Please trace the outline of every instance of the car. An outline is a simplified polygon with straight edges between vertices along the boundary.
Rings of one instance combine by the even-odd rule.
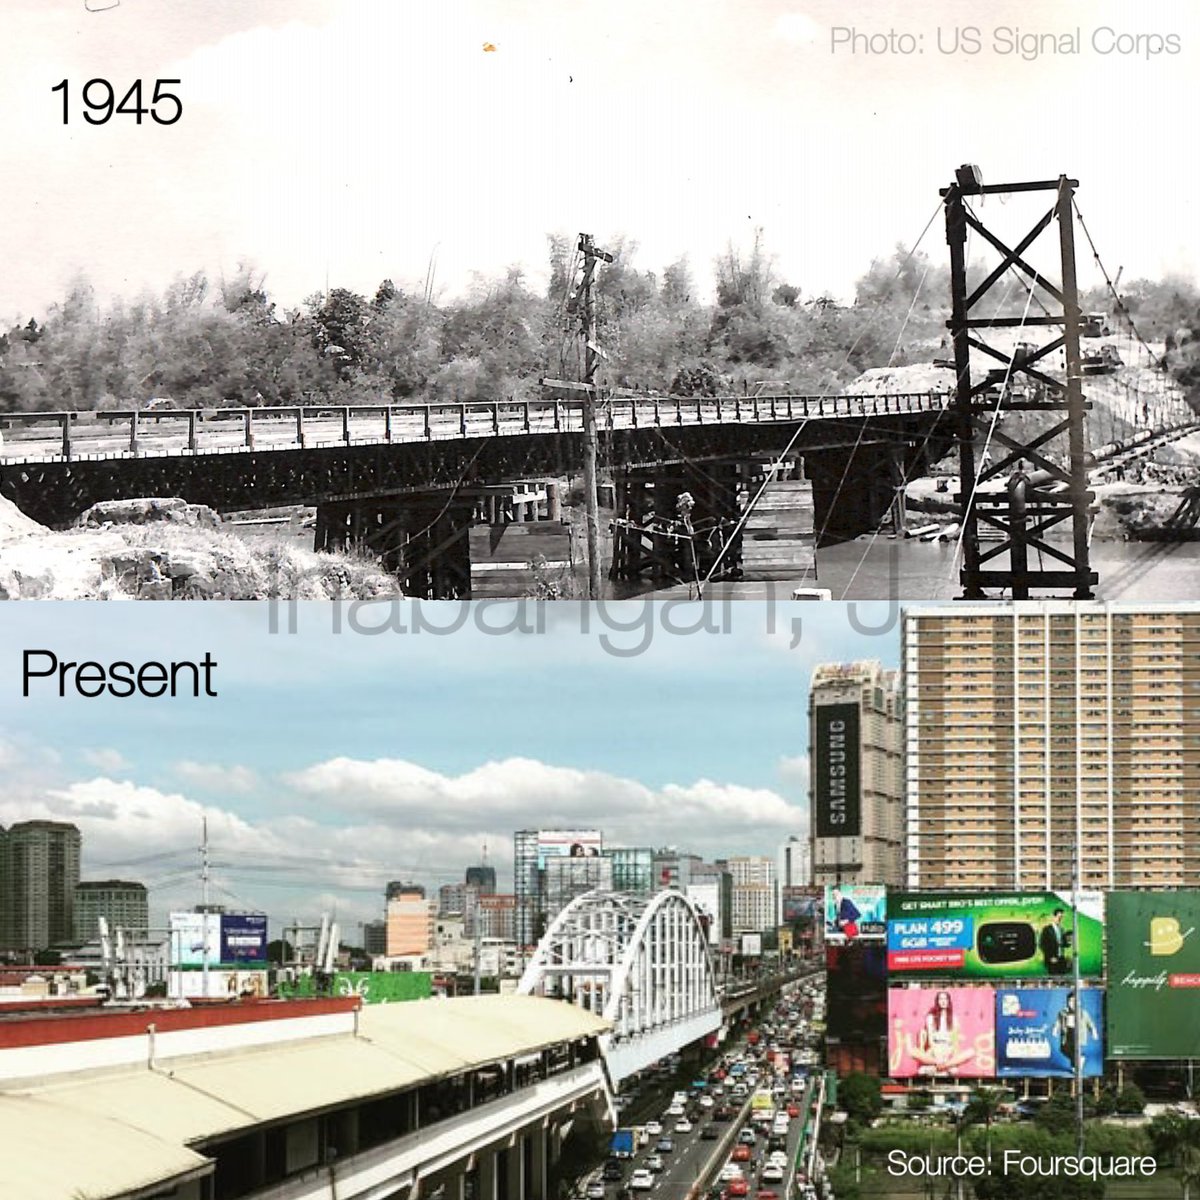
[[[755,1200],[779,1200],[779,1192],[773,1189],[764,1189],[760,1188],[756,1193]]]
[[[712,1123],[704,1125],[700,1130],[699,1135],[699,1140],[716,1140],[719,1136],[719,1132]]]
[[[673,1139],[669,1136],[663,1136],[656,1141],[655,1150],[657,1154],[668,1154],[673,1152],[674,1148],[674,1144]]]
[[[681,1134],[691,1133],[693,1127],[691,1121],[686,1118],[682,1118],[676,1122],[674,1129],[676,1133]]]
[[[665,1164],[662,1158],[659,1154],[655,1153],[648,1156],[644,1162],[646,1169],[653,1173],[658,1173],[663,1171]]]
[[[660,1122],[656,1120],[651,1120],[645,1124],[645,1130],[648,1136],[653,1137],[657,1137],[662,1134],[663,1128]]]
[[[775,1149],[768,1155],[767,1163],[774,1163],[786,1167],[788,1158],[784,1149]]]
[[[733,1179],[741,1177],[743,1173],[740,1164],[730,1159],[722,1168],[718,1176],[719,1182],[726,1183]]]
[[[737,1178],[730,1181],[726,1189],[726,1196],[732,1198],[749,1196],[749,1182],[743,1178]]]
[[[699,1096],[699,1106],[703,1109],[710,1109],[715,1106],[715,1102],[712,1096],[707,1094]]]
[[[631,1191],[648,1191],[654,1188],[654,1176],[649,1169],[642,1167],[634,1170],[628,1184]]]
[[[618,1160],[610,1159],[604,1165],[602,1172],[602,1176],[603,1180],[610,1182],[620,1181],[624,1175],[624,1169],[622,1165]]]
[[[585,1192],[585,1196],[586,1200],[606,1200],[606,1189],[603,1180],[594,1180],[588,1183]]]
[[[685,1111],[684,1106],[682,1102],[674,1102],[667,1108],[665,1116],[673,1118],[684,1116]]]
[[[737,1140],[741,1144],[752,1146],[756,1144],[756,1136],[752,1127],[748,1126],[742,1128],[739,1132]]]
[[[784,1168],[781,1164],[768,1162],[762,1169],[760,1176],[760,1182],[765,1183],[782,1183],[784,1179]]]
[[[751,1160],[752,1156],[751,1146],[740,1143],[733,1148],[731,1160],[737,1162],[747,1162]]]
[[[713,1112],[713,1120],[720,1122],[727,1122],[733,1119],[734,1111],[730,1106],[722,1104],[716,1107]]]
[[[785,1110],[790,1119],[796,1119],[800,1114],[800,1109],[798,1105],[794,1103],[790,1103]]]

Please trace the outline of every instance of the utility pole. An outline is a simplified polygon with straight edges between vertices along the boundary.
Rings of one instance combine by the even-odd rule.
[[[205,999],[209,997],[209,936],[210,870],[207,825],[207,816],[202,819],[203,840],[201,849],[202,857],[202,905],[203,909],[202,920],[202,992]]]
[[[588,561],[588,598],[594,601],[601,598],[597,472],[598,435],[596,417],[596,397],[595,374],[601,354],[596,341],[596,312],[593,285],[595,270],[600,262],[612,263],[613,255],[597,248],[591,235],[580,233],[578,248],[584,259],[583,275],[579,292],[583,307],[581,326],[584,353],[583,436],[583,461]]]
[[[1086,1030],[1086,1023],[1082,1005],[1080,956],[1081,950],[1079,892],[1081,884],[1081,864],[1080,837],[1076,836],[1074,867],[1074,883],[1072,895],[1073,926],[1072,933],[1074,1032],[1073,1072],[1075,1088],[1076,1151],[1078,1157],[1083,1157],[1085,1140],[1084,1111],[1083,1043]]]

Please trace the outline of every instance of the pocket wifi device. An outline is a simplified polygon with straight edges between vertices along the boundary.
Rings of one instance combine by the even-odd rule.
[[[978,928],[976,940],[977,953],[982,962],[989,964],[1004,964],[1022,961],[1034,957],[1037,946],[1037,936],[1034,928],[1028,921],[994,921],[984,923]]]

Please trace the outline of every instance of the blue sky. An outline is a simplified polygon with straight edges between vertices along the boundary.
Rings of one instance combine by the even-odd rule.
[[[297,633],[271,635],[266,605],[7,605],[0,640],[0,824],[40,815],[75,820],[85,832],[85,875],[141,875],[158,887],[156,905],[188,900],[196,858],[201,814],[207,814],[215,857],[230,869],[216,872],[235,900],[274,910],[337,904],[345,916],[371,917],[380,878],[415,874],[432,884],[458,875],[486,840],[503,877],[511,858],[511,831],[521,826],[595,824],[623,844],[676,844],[704,854],[765,852],[806,828],[806,702],[809,673],[816,662],[874,658],[895,666],[899,648],[898,610],[888,605],[780,605],[772,619],[766,606],[742,603],[712,609],[707,631],[696,631],[698,606],[634,606],[608,619],[582,605],[560,604],[524,610],[539,632],[484,632],[512,626],[516,605],[368,606],[340,611],[321,604],[296,606]],[[62,699],[44,682],[21,697],[21,663],[25,649],[52,649],[61,660],[143,661],[215,657],[216,699]],[[415,613],[444,630],[452,613],[468,614],[452,635],[411,631]],[[263,863],[293,864],[289,888],[268,887]],[[367,634],[348,629],[352,610],[357,624],[385,631]]]

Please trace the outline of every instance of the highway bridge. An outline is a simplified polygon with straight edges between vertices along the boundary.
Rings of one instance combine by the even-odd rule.
[[[406,595],[451,598],[470,595],[471,564],[465,537],[489,488],[520,481],[558,480],[582,468],[584,399],[565,384],[536,400],[445,404],[413,403],[332,408],[320,406],[172,411],[0,414],[0,493],[42,524],[64,528],[96,501],[176,496],[226,513],[302,504],[317,508],[315,549],[364,548],[400,577]],[[600,461],[615,483],[618,509],[626,485],[636,494],[661,471],[692,472],[682,484],[696,498],[695,518],[734,522],[738,515],[738,478],[775,460],[787,446],[811,483],[811,516],[817,530],[834,540],[874,530],[899,501],[905,481],[921,474],[952,445],[944,393],[932,392],[871,397],[782,395],[705,397],[606,395],[599,407]],[[547,507],[546,522],[557,519],[556,505]]]

